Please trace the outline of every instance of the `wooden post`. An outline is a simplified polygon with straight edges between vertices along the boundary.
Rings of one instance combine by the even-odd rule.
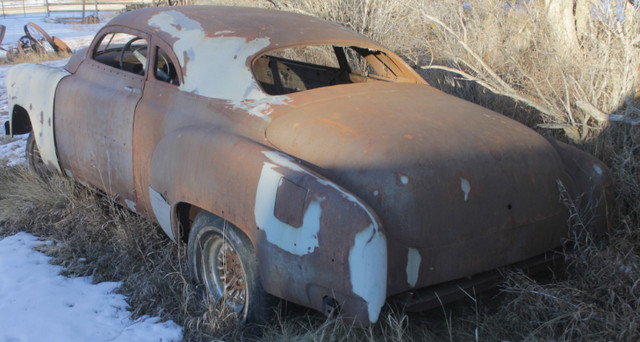
[[[50,13],[49,2],[48,0],[45,0],[46,10],[47,17],[50,17]]]
[[[5,16],[4,1],[5,0],[1,0],[2,10],[2,14],[3,18]]]
[[[25,18],[26,16],[26,11],[25,4],[25,0],[22,0],[23,14]]]
[[[94,15],[96,21],[98,18],[98,0],[94,0],[95,8]]]
[[[84,24],[85,20],[85,12],[86,0],[83,0],[82,5],[82,21]]]

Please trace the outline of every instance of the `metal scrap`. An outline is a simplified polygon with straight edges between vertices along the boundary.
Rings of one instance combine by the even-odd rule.
[[[46,31],[36,24],[31,21],[24,26],[25,35],[19,38],[17,44],[9,47],[4,47],[1,45],[6,31],[6,26],[0,24],[0,50],[6,51],[6,58],[10,63],[22,56],[42,55],[51,54],[61,55],[62,54],[69,54],[72,52],[67,44],[57,37],[49,35]]]

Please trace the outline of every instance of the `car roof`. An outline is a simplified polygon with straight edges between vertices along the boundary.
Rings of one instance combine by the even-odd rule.
[[[387,51],[378,44],[363,35],[331,22],[306,15],[269,9],[225,6],[178,6],[174,7],[162,7],[146,8],[121,14],[110,21],[108,25],[120,25],[152,33],[161,39],[172,44],[174,40],[174,35],[148,23],[153,16],[164,13],[180,13],[189,19],[199,23],[206,36],[211,36],[219,34],[244,38],[248,41],[259,38],[269,38],[270,45],[261,50],[269,50],[275,47],[312,44],[355,45],[362,47]],[[173,26],[179,27],[179,22]]]

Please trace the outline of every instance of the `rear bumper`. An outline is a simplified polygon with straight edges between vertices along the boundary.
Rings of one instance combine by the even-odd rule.
[[[467,277],[436,285],[404,292],[388,298],[388,302],[398,305],[408,312],[416,312],[423,311],[435,308],[445,304],[465,298],[469,294],[476,294],[485,291],[494,287],[500,283],[502,279],[502,275],[500,270],[492,270]],[[557,250],[554,250],[506,267],[510,269],[521,270],[529,274],[539,273],[545,270],[550,266],[563,262],[563,254]]]

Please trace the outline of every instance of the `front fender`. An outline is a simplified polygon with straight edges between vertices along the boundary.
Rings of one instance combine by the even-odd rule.
[[[28,113],[35,140],[40,152],[43,162],[61,172],[56,149],[54,131],[54,102],[56,89],[61,79],[71,74],[64,69],[35,64],[21,64],[11,68],[7,76],[7,91],[11,116],[10,120],[9,129],[12,135],[26,133],[16,131],[16,121],[25,119],[18,118],[26,111]]]
[[[219,131],[213,127],[190,127],[171,133],[159,143],[153,155],[151,169],[151,191],[162,196],[171,207],[184,202],[202,208],[231,222],[243,231],[253,243],[257,254],[262,284],[266,291],[281,298],[322,311],[332,298],[340,304],[343,315],[365,324],[376,321],[386,298],[387,270],[387,247],[386,238],[378,218],[366,204],[333,182],[310,170],[290,156],[237,136]],[[176,217],[172,215],[172,232],[176,234]]]

